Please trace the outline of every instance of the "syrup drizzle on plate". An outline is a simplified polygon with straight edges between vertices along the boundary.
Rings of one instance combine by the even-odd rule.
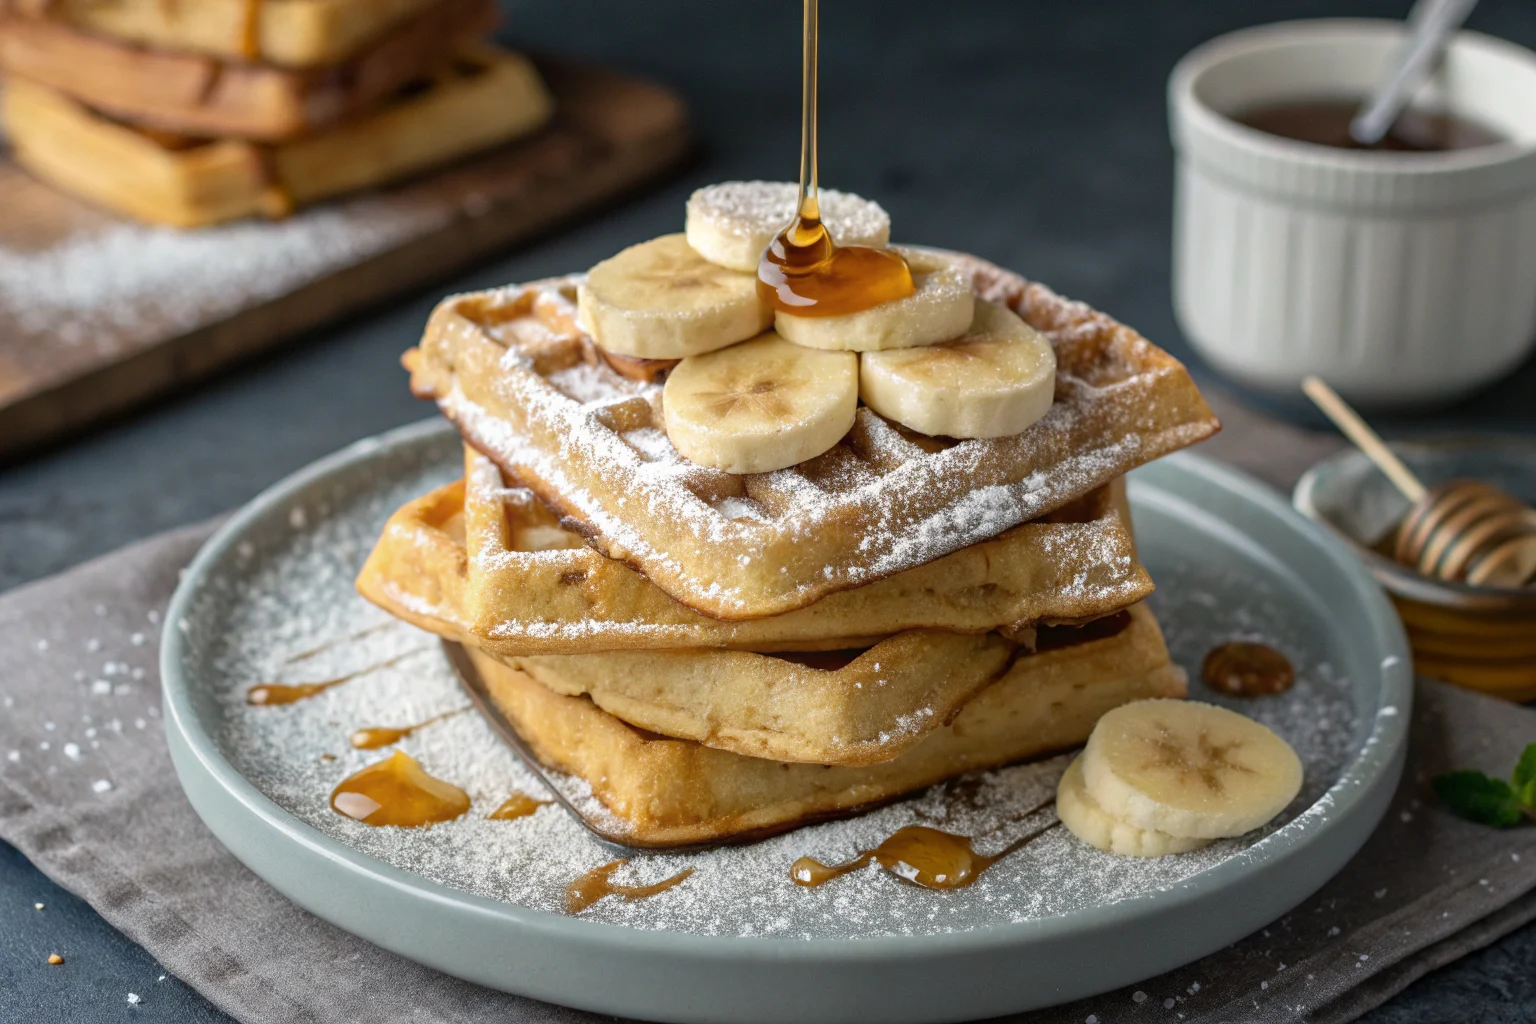
[[[621,867],[629,862],[629,858],[622,858],[599,866],[580,876],[568,886],[566,897],[566,912],[572,915],[578,914],[610,895],[620,896],[627,901],[635,901],[652,897],[676,887],[693,874],[693,868],[688,868],[669,878],[647,885],[625,885],[613,882],[611,876]]]
[[[923,825],[907,825],[898,830],[875,847],[844,863],[828,865],[808,856],[797,859],[790,869],[790,877],[797,885],[813,888],[865,867],[872,862],[904,882],[928,889],[947,890],[969,887],[989,868],[1059,824],[1055,821],[1022,837],[995,855],[981,855],[975,851],[972,837],[951,833]]]
[[[471,802],[466,792],[455,785],[431,775],[413,758],[401,751],[397,751],[388,758],[369,765],[343,780],[333,790],[329,805],[338,813],[369,825],[414,828],[459,818],[469,810]]]

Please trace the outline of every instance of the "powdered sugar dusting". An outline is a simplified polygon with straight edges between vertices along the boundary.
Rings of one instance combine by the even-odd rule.
[[[780,611],[935,559],[1049,511],[1140,463],[1209,434],[1215,427],[1182,370],[1144,341],[1098,316],[1094,330],[1110,333],[1060,365],[1056,401],[1042,419],[1016,438],[952,442],[909,436],[862,408],[852,431],[835,449],[796,467],[758,476],[738,477],[691,463],[676,453],[663,432],[661,387],[630,384],[598,362],[589,372],[610,379],[611,391],[581,402],[534,365],[533,351],[519,344],[488,357],[492,337],[506,345],[507,325],[524,321],[566,324],[567,362],[592,364],[569,297],[581,279],[571,276],[470,296],[440,306],[423,343],[426,382],[444,411],[475,444],[507,469],[534,480],[541,495],[587,525],[601,551],[638,565],[671,594],[718,615]],[[751,496],[765,515],[729,518],[718,511],[720,498]],[[500,361],[494,381],[474,370],[457,371],[461,357],[471,366]]]
[[[458,473],[456,439],[445,439],[427,456],[391,477],[355,473],[348,489],[327,484],[330,514],[309,507],[309,529],[290,531],[283,508],[227,559],[200,593],[186,631],[193,647],[189,676],[218,697],[217,743],[236,768],[276,802],[321,832],[364,853],[457,890],[557,913],[570,880],[615,855],[555,805],[517,821],[489,821],[485,816],[514,790],[540,795],[540,784],[475,715],[459,715],[422,730],[399,744],[433,773],[466,789],[474,802],[469,816],[424,830],[371,828],[331,812],[327,795],[339,779],[389,752],[353,752],[345,739],[353,728],[413,723],[467,702],[431,637],[397,624],[288,665],[291,656],[388,620],[352,592],[352,579],[389,512]],[[979,775],[858,818],[806,828],[759,844],[692,854],[641,856],[624,869],[620,881],[653,882],[689,866],[696,872],[683,886],[636,904],[604,899],[586,915],[633,928],[729,936],[856,937],[947,933],[1071,913],[1138,895],[1170,890],[1254,846],[1258,833],[1187,855],[1142,861],[1098,853],[1058,828],[996,865],[971,889],[942,893],[913,889],[872,868],[810,891],[789,882],[789,865],[802,854],[835,863],[877,843],[901,825],[918,822],[976,836],[976,848],[988,854],[1050,821],[1049,812],[1024,813],[1050,797],[1066,756]],[[1155,600],[1180,663],[1194,671],[1205,649],[1238,633],[1262,635],[1294,657],[1303,681],[1286,695],[1237,705],[1277,729],[1296,745],[1306,767],[1305,791],[1281,820],[1326,814],[1326,790],[1361,743],[1346,682],[1329,672],[1330,650],[1312,611],[1243,552],[1213,540],[1199,563],[1181,563],[1155,530],[1142,534],[1143,554],[1163,586]],[[290,707],[248,708],[242,696],[253,682],[325,679],[419,649],[405,660]]]
[[[452,219],[458,213],[452,206],[401,202],[398,197],[365,196],[308,210],[282,222],[243,222],[190,232],[93,217],[67,236],[42,248],[0,245],[0,302],[22,334],[68,345],[88,346],[104,355],[200,328],[286,294],[307,283],[391,249]]]
[[[760,251],[795,217],[798,204],[798,184],[790,182],[738,181],[715,184],[695,191],[688,201],[688,215],[708,218],[716,229],[751,241]],[[818,192],[821,218],[837,243],[844,245],[883,245],[890,232],[890,215],[877,203],[850,193],[824,189]]]

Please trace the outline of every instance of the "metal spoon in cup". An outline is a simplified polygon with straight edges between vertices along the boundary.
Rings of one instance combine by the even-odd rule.
[[[1440,60],[1451,39],[1475,7],[1478,0],[1418,0],[1408,16],[1409,40],[1396,56],[1393,73],[1384,80],[1361,107],[1350,124],[1350,136],[1362,146],[1373,147],[1381,143]]]

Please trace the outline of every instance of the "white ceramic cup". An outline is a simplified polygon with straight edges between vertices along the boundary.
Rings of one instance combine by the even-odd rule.
[[[1241,382],[1271,391],[1293,391],[1306,374],[1318,373],[1349,398],[1365,403],[1408,403],[1452,399],[1502,376],[1536,346],[1536,53],[1474,32],[1459,34],[1416,106],[1460,114],[1501,134],[1508,142],[1436,154],[1353,151],[1284,139],[1239,124],[1233,117],[1275,102],[1362,98],[1379,81],[1405,36],[1401,22],[1322,20],[1278,24],[1229,34],[1197,48],[1177,65],[1169,82],[1171,129],[1177,156],[1174,268],[1174,306],[1183,331],[1208,363]]]

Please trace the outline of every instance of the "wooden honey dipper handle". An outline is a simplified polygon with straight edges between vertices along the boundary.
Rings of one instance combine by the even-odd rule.
[[[1417,477],[1347,403],[1328,385],[1317,376],[1307,376],[1302,383],[1302,390],[1329,418],[1389,479],[1410,502],[1416,504],[1422,500],[1427,492],[1425,486]]]
[[[1536,577],[1536,513],[1517,499],[1485,483],[1471,480],[1448,480],[1430,491],[1343,399],[1318,377],[1310,376],[1303,380],[1302,390],[1389,479],[1412,504],[1396,531],[1394,558],[1427,576],[1456,581],[1464,580],[1478,586],[1517,587],[1530,585]]]

